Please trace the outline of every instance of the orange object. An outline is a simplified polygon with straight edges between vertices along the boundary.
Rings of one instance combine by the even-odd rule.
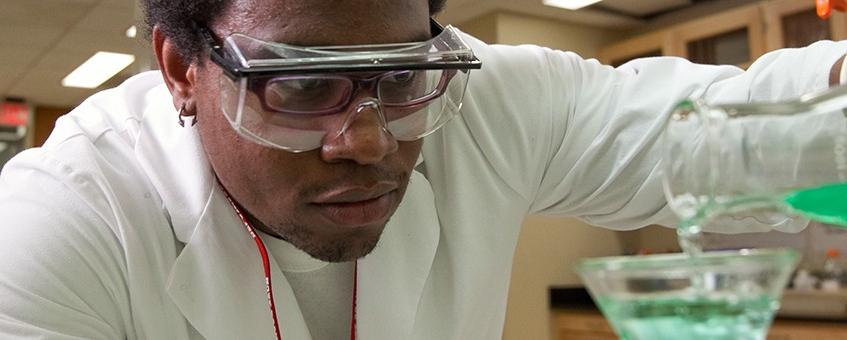
[[[817,14],[820,18],[824,19],[828,19],[833,9],[838,11],[843,12],[847,11],[847,0],[816,0],[816,8]]]
[[[832,248],[829,248],[826,253],[826,257],[829,258],[836,258],[840,256],[840,252],[836,249]]]

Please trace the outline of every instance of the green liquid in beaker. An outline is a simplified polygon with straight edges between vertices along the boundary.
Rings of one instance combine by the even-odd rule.
[[[599,306],[620,337],[625,340],[675,340],[679,339],[740,340],[764,340],[779,305],[779,294],[747,293],[712,295],[705,279],[708,274],[688,276],[691,285],[683,290],[673,290],[657,294],[632,294],[624,296],[608,296],[595,298]],[[727,211],[741,207],[775,207],[774,198],[787,204],[790,213],[800,214],[814,220],[847,227],[847,183],[838,183],[820,187],[798,190],[782,196],[770,197],[738,197],[718,205],[706,206],[678,226],[678,236],[683,249],[693,260],[702,254],[702,237],[701,222],[707,221],[713,213]]]
[[[793,192],[785,196],[784,201],[796,212],[816,221],[847,227],[847,183],[839,183],[820,187],[801,190]]]
[[[669,340],[692,339],[729,340],[764,340],[778,306],[778,298],[768,295],[752,296],[725,296],[713,299],[692,297],[692,299],[668,298],[659,298],[617,299],[609,297],[598,299],[600,306],[620,337],[625,340]]]

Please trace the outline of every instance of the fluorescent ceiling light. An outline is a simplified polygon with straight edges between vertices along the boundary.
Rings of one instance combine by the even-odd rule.
[[[137,35],[137,28],[135,25],[131,25],[126,31],[126,37],[131,38],[135,38]]]
[[[542,0],[544,5],[562,8],[570,10],[575,10],[597,3],[603,0]]]
[[[135,56],[127,54],[104,52],[98,52],[73,71],[62,80],[62,85],[66,87],[88,88],[92,89],[99,86],[134,62]]]

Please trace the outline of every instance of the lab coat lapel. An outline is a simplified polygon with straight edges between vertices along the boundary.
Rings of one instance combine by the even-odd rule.
[[[418,306],[426,283],[430,273],[440,235],[440,227],[430,183],[419,172],[413,172],[405,198],[395,214],[387,225],[378,245],[372,253],[359,261],[358,268],[358,284],[357,319],[358,338],[367,340],[374,339],[408,339],[413,328]]]
[[[179,126],[176,122],[177,114],[168,100],[160,100],[170,96],[163,85],[151,90],[149,102],[143,116],[135,151],[140,164],[157,190],[170,221],[177,240],[186,244],[172,267],[166,289],[170,297],[193,326],[208,339],[273,339],[272,320],[265,293],[264,274],[255,244],[233,211],[217,183],[206,158],[196,128]],[[287,339],[311,339],[290,286],[271,256],[272,277],[278,317],[283,334]]]
[[[261,258],[252,239],[230,207],[222,191],[215,188],[190,240],[176,260],[167,289],[170,296],[193,326],[207,339],[274,339],[273,323],[268,303]],[[284,339],[311,339],[310,335],[290,286],[271,256],[272,279],[279,323]]]
[[[181,242],[186,243],[195,229],[198,217],[202,214],[215,182],[214,176],[204,151],[196,127],[180,127],[177,123],[177,112],[173,107],[170,100],[162,100],[171,96],[164,84],[151,89],[146,97],[148,101],[139,129],[135,150],[136,158],[157,192],[176,236]]]

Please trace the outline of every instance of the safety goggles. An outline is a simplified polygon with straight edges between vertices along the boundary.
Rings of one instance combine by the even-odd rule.
[[[240,34],[232,34],[219,45],[207,29],[202,29],[210,49],[210,59],[223,70],[220,80],[221,109],[235,131],[244,137],[260,144],[293,152],[309,151],[320,147],[327,136],[339,136],[362,113],[374,111],[378,114],[381,127],[399,141],[413,141],[432,133],[442,126],[459,112],[471,69],[481,69],[481,63],[453,27],[443,28],[433,20],[430,25],[434,37],[424,42],[347,46],[305,47],[265,41]]]

